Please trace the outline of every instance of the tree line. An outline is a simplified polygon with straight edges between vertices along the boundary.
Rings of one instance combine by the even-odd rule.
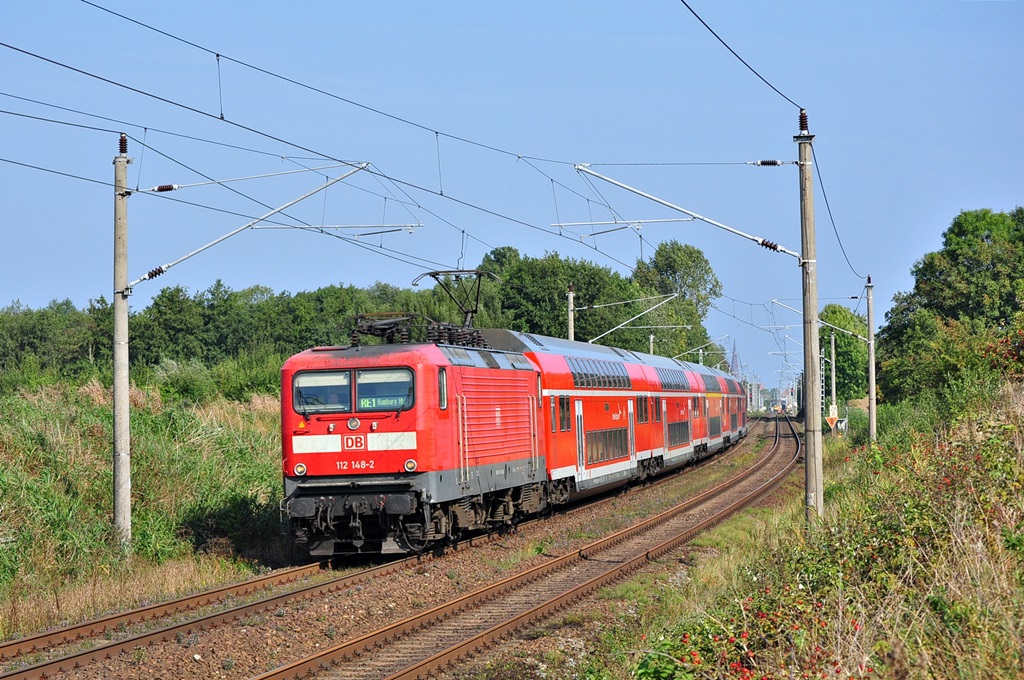
[[[218,366],[231,365],[261,372],[257,384],[239,388],[237,396],[275,384],[281,359],[311,346],[348,344],[354,316],[377,312],[405,312],[440,322],[462,324],[463,314],[440,285],[417,290],[379,281],[366,289],[340,283],[312,291],[276,293],[263,285],[234,291],[219,280],[207,289],[193,293],[181,285],[164,287],[144,309],[133,311],[129,321],[132,376],[137,381],[177,374],[182,389],[196,389],[183,383],[207,380]],[[709,342],[703,320],[722,287],[703,253],[697,248],[671,241],[660,244],[650,259],[638,261],[633,275],[625,276],[593,263],[548,253],[541,257],[524,256],[509,246],[487,252],[477,269],[488,274],[480,279],[479,307],[473,322],[475,327],[502,327],[532,333],[565,337],[568,325],[567,290],[571,284],[576,292],[575,330],[577,339],[589,340],[652,306],[658,299],[675,293],[679,296],[643,317],[643,325],[667,326],[658,331],[655,352],[670,356]],[[112,368],[113,309],[111,303],[101,296],[80,310],[70,300],[54,301],[40,309],[31,309],[16,302],[0,310],[0,392],[48,378],[80,380],[96,378],[109,385]],[[623,328],[600,341],[640,352],[649,350],[648,330]],[[445,283],[452,290],[466,283],[449,276]]]
[[[275,292],[261,285],[235,291],[218,281],[206,290],[193,293],[183,286],[167,286],[129,320],[133,378],[176,384],[178,392],[219,390],[234,397],[275,387],[280,360],[307,347],[348,343],[353,316],[375,312],[406,312],[441,322],[462,324],[462,313],[440,285],[416,290],[380,281],[365,289],[341,283],[306,292]],[[983,209],[960,212],[944,232],[941,250],[924,254],[912,267],[913,290],[897,293],[875,340],[879,401],[894,403],[987,375],[1024,377],[1024,207],[1006,213]],[[540,257],[524,256],[513,247],[499,247],[486,254],[476,269],[484,272],[475,324],[566,338],[568,322],[566,294],[571,284],[576,292],[575,338],[593,339],[671,294],[679,295],[632,325],[658,326],[655,353],[671,357],[710,341],[703,323],[722,286],[701,250],[672,240],[659,245],[651,258],[638,260],[631,275],[625,276],[589,261],[562,257],[553,252]],[[55,301],[38,310],[14,302],[0,310],[0,392],[49,378],[90,379],[110,384],[113,328],[112,305],[101,296],[80,310],[69,300]],[[828,386],[835,370],[839,403],[867,396],[867,345],[857,337],[837,332],[835,366],[826,361],[823,382]],[[841,305],[829,304],[821,311],[822,320],[866,338],[866,318]],[[649,350],[649,330],[624,327],[598,341],[643,353]],[[823,325],[819,335],[827,353],[831,329]],[[707,355],[727,356],[722,347],[710,346]],[[460,283],[448,277],[447,285],[456,289]]]

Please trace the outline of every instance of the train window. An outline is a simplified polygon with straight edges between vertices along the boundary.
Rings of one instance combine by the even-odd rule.
[[[412,408],[414,401],[414,388],[412,370],[404,368],[394,368],[392,369],[365,369],[356,371],[356,404],[359,411],[369,412],[376,411],[400,411]]]
[[[438,391],[439,408],[443,410],[447,409],[448,398],[447,379],[446,368],[440,367],[438,375],[438,383],[439,393]]]
[[[303,414],[333,412],[347,412],[351,410],[351,375],[349,371],[319,371],[315,372],[304,372],[296,374],[293,381],[293,407],[296,412]]]
[[[661,404],[661,397],[654,397],[654,418],[655,422],[661,422],[661,413],[662,409]]]
[[[553,434],[556,430],[556,422],[557,416],[556,401],[556,397],[552,395],[550,398],[550,413],[551,431]]]
[[[542,398],[543,392],[542,387],[541,376],[538,372],[536,375],[537,388],[537,408],[540,409],[542,408]]]
[[[571,432],[572,418],[570,408],[570,396],[559,396],[560,420],[560,431]]]

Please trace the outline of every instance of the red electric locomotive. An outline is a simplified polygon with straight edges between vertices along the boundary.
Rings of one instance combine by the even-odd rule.
[[[472,346],[463,338],[435,342],[314,348],[291,357],[282,368],[283,507],[294,542],[314,557],[361,552],[398,553],[414,551],[472,530],[494,528],[581,496],[652,476],[729,445],[746,434],[746,395],[735,379],[720,371],[659,356],[505,330],[475,330]]]

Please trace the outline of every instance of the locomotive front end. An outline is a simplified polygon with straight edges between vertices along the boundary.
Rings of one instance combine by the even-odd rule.
[[[292,357],[282,368],[282,435],[284,490],[282,509],[287,517],[290,534],[296,546],[315,557],[360,552],[381,553],[403,553],[419,549],[429,539],[431,531],[424,499],[427,472],[433,467],[437,419],[430,416],[438,409],[436,385],[439,368],[423,351],[407,346],[398,352],[385,346],[348,348],[316,348]]]

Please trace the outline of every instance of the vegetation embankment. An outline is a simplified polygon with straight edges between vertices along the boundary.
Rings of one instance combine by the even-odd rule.
[[[613,610],[625,613],[604,625],[592,662],[572,677],[705,678],[1016,678],[1024,675],[1024,401],[1020,385],[999,387],[998,378],[974,376],[946,389],[940,401],[930,398],[880,409],[880,438],[876,446],[865,443],[865,414],[856,414],[852,439],[827,440],[825,518],[811,531],[806,531],[801,484],[794,484],[785,512],[776,505],[737,518],[700,543],[682,573],[664,572],[642,589],[609,589],[604,597],[627,600]]]
[[[0,454],[5,462],[0,471],[0,637],[10,637],[94,615],[196,590],[207,583],[243,579],[255,569],[284,562],[277,507],[280,495],[279,408],[275,398],[258,395],[243,403],[218,398],[204,403],[165,397],[158,387],[132,390],[132,552],[126,555],[111,524],[113,490],[111,458],[112,420],[109,390],[94,381],[78,386],[63,381],[0,396]]]

